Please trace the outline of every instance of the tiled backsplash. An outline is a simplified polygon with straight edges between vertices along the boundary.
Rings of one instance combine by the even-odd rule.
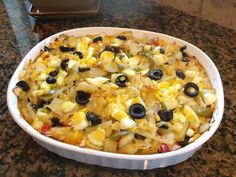
[[[183,11],[192,15],[198,16],[203,18],[204,19],[211,21],[223,26],[236,30],[236,0],[158,0],[161,4],[165,5],[170,6]]]

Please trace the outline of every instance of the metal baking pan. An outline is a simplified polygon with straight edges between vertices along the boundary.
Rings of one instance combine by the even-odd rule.
[[[92,6],[88,9],[78,9],[62,11],[58,11],[52,10],[53,11],[48,11],[48,8],[47,11],[37,9],[36,6],[35,7],[32,3],[29,9],[29,15],[38,19],[57,19],[74,18],[79,18],[90,17],[99,14],[100,5],[100,1],[95,1]]]
[[[31,0],[31,2],[37,10],[45,12],[56,12],[71,11],[84,10],[88,10],[94,7],[94,5],[99,1],[97,0]]]

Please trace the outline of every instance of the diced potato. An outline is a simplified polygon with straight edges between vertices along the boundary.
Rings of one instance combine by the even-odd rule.
[[[133,103],[133,99],[128,99],[125,103],[125,105],[127,109],[128,110]]]
[[[202,77],[198,76],[195,76],[192,82],[197,84],[201,82],[202,81]]]
[[[21,95],[22,96],[23,94],[25,98],[26,96],[26,95],[22,89],[18,87],[15,87],[17,88],[13,88],[15,89],[13,90],[15,94],[15,95],[19,97]]]
[[[72,144],[78,144],[76,145],[80,144],[81,140],[83,139],[84,133],[83,131],[70,131],[72,132],[68,132],[65,137],[64,142]]]
[[[120,128],[123,130],[125,130],[130,128],[136,125],[135,121],[131,120],[133,119],[127,118],[123,118],[122,120],[121,118],[120,124]]]
[[[199,138],[201,134],[197,133],[199,134],[195,134],[192,138],[190,138],[189,142],[192,142]]]
[[[143,150],[139,153],[142,154],[153,154],[157,153],[159,148],[161,144],[156,141],[152,140],[151,143],[151,147],[150,148],[146,148],[142,149]]]
[[[34,118],[32,117],[31,116],[28,112],[28,111],[24,106],[26,105],[23,105],[19,104],[19,108],[21,111],[21,113],[24,117],[27,122],[31,124],[32,122],[33,124]]]
[[[47,76],[45,73],[41,73],[37,79],[37,80],[41,81],[46,80]]]
[[[186,133],[189,123],[189,121],[185,121],[187,122],[180,122],[176,123],[172,126],[173,130],[176,132],[175,136],[176,134],[175,139],[177,141],[183,141],[185,137]]]
[[[132,133],[121,137],[120,142],[119,140],[118,147],[120,148],[124,146],[130,142],[134,139],[134,134]]]
[[[51,56],[49,59],[48,66],[51,67],[55,67],[55,68],[59,66],[60,66],[61,61],[59,57],[60,56]]]
[[[123,148],[120,148],[118,152],[121,153],[131,154],[135,154],[138,150],[138,149],[137,145],[133,144],[126,144],[128,145],[121,147]]]
[[[47,84],[48,83],[44,81],[43,83],[42,81],[42,85],[41,83],[40,88],[44,90],[46,92],[48,92],[50,90],[50,86],[51,85]]]
[[[94,85],[90,84],[86,82],[80,82],[77,86],[76,90],[82,91],[90,93],[94,93],[94,92],[98,91],[98,87]]]
[[[85,113],[80,111],[81,112],[75,112],[72,117],[72,121],[70,123],[72,127],[76,130],[82,130],[88,127],[89,125],[89,123],[86,118],[86,114]]]
[[[140,71],[141,75],[146,75],[149,71],[151,69],[147,69]]]
[[[122,53],[121,52],[120,57],[119,59],[118,57],[119,61],[120,59],[123,64],[127,64],[129,62],[129,58],[128,57],[125,53]]]
[[[88,53],[87,54],[86,59],[90,59],[92,56],[94,52],[94,48],[90,46],[88,49]]]
[[[38,118],[35,118],[33,123],[32,126],[34,128],[39,131],[42,127],[44,124],[41,120],[40,122]]]
[[[175,54],[176,59],[181,60],[183,59],[183,56],[181,52],[180,51]]]
[[[105,139],[105,130],[99,127],[94,131],[92,132],[87,135],[88,138],[91,143],[97,146],[103,146]]]
[[[172,96],[173,97],[169,96],[171,97],[167,97],[163,98],[163,102],[166,107],[166,109],[173,109],[177,107],[178,105],[178,103],[176,99]]]
[[[47,135],[51,136],[52,137],[61,141],[63,141],[67,143],[74,144],[80,144],[81,140],[83,139],[84,133],[83,131],[74,131],[70,129],[72,128],[68,127],[55,127],[51,128],[48,132],[47,130]]]
[[[203,100],[206,105],[210,105],[216,101],[216,95],[211,93],[205,93],[203,96]]]
[[[102,62],[102,64],[105,70],[112,73],[120,71],[119,70],[119,69],[118,65],[114,62],[115,60],[113,62],[114,57],[114,53],[109,51],[104,51],[100,56],[100,58]]]
[[[144,102],[142,98],[141,97],[137,97],[133,99],[133,104],[138,103],[142,104],[145,108],[146,107]]]
[[[117,120],[116,122],[111,125],[113,126],[111,126],[113,130],[118,131],[120,131],[120,124]]]
[[[95,86],[99,86],[98,87],[100,86],[109,80],[108,78],[102,77],[97,77],[95,78],[86,78],[86,81],[91,84]]]
[[[74,60],[69,60],[68,65],[68,69],[76,68],[78,64],[78,62]]]
[[[154,55],[153,58],[154,61],[157,66],[161,66],[162,65],[166,62],[163,55],[161,54],[157,55]]]
[[[64,102],[64,100],[58,98],[54,98],[50,104],[48,106],[51,110],[57,114],[62,115],[64,114],[62,110],[61,111],[61,106]]]
[[[48,115],[46,109],[42,108],[41,108],[37,110],[36,115],[39,117],[48,117]]]
[[[99,146],[94,144],[89,140],[87,140],[85,144],[85,147],[88,148],[98,150],[102,150],[103,148],[103,146]]]
[[[109,139],[106,139],[104,143],[104,151],[111,152],[117,152],[117,142]]]
[[[171,44],[167,44],[165,50],[166,55],[167,54],[171,54],[177,51],[177,47],[175,45]]]
[[[140,58],[138,57],[131,57],[133,58],[129,58],[129,64],[131,67],[135,67],[139,64],[140,60]]]
[[[186,77],[193,78],[199,74],[195,71],[187,70],[188,71],[184,71],[186,72],[184,73]]]
[[[63,85],[65,77],[66,77],[67,73],[68,72],[62,71],[58,73],[60,74],[59,75],[57,79],[57,84],[59,85]]]
[[[199,132],[202,133],[203,133],[209,129],[210,125],[207,121],[206,123],[202,124],[199,128]]]
[[[149,50],[151,50],[151,45],[146,45],[145,44],[144,49],[148,51]]]
[[[117,38],[114,38],[112,44],[112,46],[118,47],[124,44],[124,41]]]
[[[192,137],[194,134],[194,130],[193,130],[190,128],[188,128],[186,134],[188,137]]]
[[[105,131],[105,137],[107,138],[111,136],[109,135],[111,135],[113,130],[111,126],[110,126],[106,128]]]
[[[61,110],[66,113],[70,112],[76,107],[76,103],[70,101],[66,101],[64,102],[63,102],[61,106]]]
[[[184,114],[189,121],[190,122],[189,126],[195,130],[196,129],[200,126],[200,121],[197,115],[193,110],[193,109],[186,105],[185,105],[183,110]]]
[[[51,122],[51,116],[50,115],[46,115],[48,116],[39,117],[39,120],[48,125],[49,125],[53,124]]]
[[[121,110],[122,109],[117,108],[116,107],[113,111],[111,116],[115,119],[119,121],[121,121],[121,119],[125,118],[129,118],[128,114]]]
[[[107,72],[103,70],[100,68],[94,68],[92,66],[88,72],[89,73],[89,77],[93,78],[96,77],[102,77],[107,75]]]

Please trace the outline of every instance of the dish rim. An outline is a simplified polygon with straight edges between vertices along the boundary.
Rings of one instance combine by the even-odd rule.
[[[206,141],[210,139],[217,129],[222,119],[224,110],[224,95],[222,81],[218,70],[213,62],[202,50],[190,43],[181,39],[165,34],[152,31],[128,28],[110,27],[85,27],[81,28],[76,28],[68,30],[63,31],[50,36],[41,41],[34,46],[25,56],[20,63],[12,76],[8,86],[7,93],[7,102],[8,108],[13,118],[18,125],[31,136],[36,139],[45,143],[67,150],[88,155],[105,157],[108,158],[130,160],[153,160],[172,157],[187,153],[193,151],[198,148],[202,146]],[[159,36],[160,37],[166,37],[172,41],[179,43],[183,43],[192,48],[198,52],[206,58],[211,66],[211,72],[214,72],[216,74],[216,78],[219,83],[220,88],[215,89],[219,96],[217,96],[217,109],[215,109],[211,122],[211,127],[205,132],[196,140],[190,144],[186,146],[176,150],[165,153],[149,154],[142,155],[114,153],[96,150],[87,148],[83,148],[75,145],[68,144],[46,136],[41,134],[32,127],[20,114],[18,109],[14,110],[12,106],[14,103],[13,96],[17,99],[12,90],[15,86],[17,79],[24,66],[31,58],[32,53],[36,52],[36,49],[40,46],[44,46],[47,41],[52,41],[56,37],[62,34],[69,34],[75,32],[79,33],[81,31],[90,30],[97,29],[104,32],[99,33],[106,33],[107,30],[113,30],[117,33],[123,31],[129,31],[146,34]],[[207,71],[203,64],[201,63],[202,67]],[[216,110],[217,110],[217,114],[215,116]],[[209,77],[208,72],[207,75]]]

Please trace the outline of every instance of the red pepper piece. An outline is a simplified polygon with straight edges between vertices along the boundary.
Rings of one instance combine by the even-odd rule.
[[[40,132],[40,133],[45,134],[46,134],[46,130],[47,132],[50,128],[50,126],[46,124],[44,124],[41,129]]]
[[[167,144],[162,144],[160,147],[160,152],[163,153],[171,151],[170,150]]]
[[[159,38],[155,38],[152,40],[152,44],[156,46],[159,46],[160,43]]]

